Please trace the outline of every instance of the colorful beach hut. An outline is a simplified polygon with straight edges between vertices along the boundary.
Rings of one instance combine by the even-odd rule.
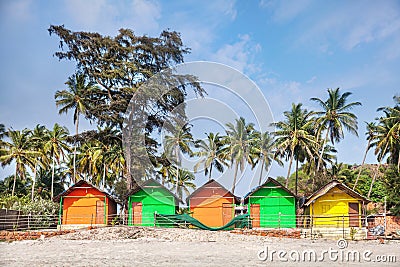
[[[307,224],[311,223],[313,227],[334,227],[339,228],[358,227],[362,227],[362,223],[361,218],[364,211],[364,207],[369,201],[364,197],[337,180],[332,180],[309,197],[304,204],[305,210],[305,215],[308,215],[308,220]]]
[[[84,180],[80,180],[72,186],[54,198],[53,200],[60,203],[59,221],[59,225],[68,225],[71,227],[75,227],[91,225],[96,226],[110,224],[113,219],[117,214],[117,204],[113,197],[106,192],[99,189]]]
[[[296,196],[289,190],[273,178],[268,178],[265,183],[255,188],[244,197],[244,204],[248,205],[247,209],[252,220],[252,227],[278,228],[296,228]]]
[[[190,209],[191,216],[207,226],[212,227],[219,227],[225,225],[234,218],[235,212],[235,205],[240,204],[240,198],[237,197],[215,180],[211,179],[202,186],[195,190],[191,195],[186,198]]]
[[[183,202],[179,198],[172,193],[165,187],[157,181],[153,179],[149,179],[140,184],[137,184],[128,194],[127,201],[128,199],[128,225],[155,226],[155,213],[163,215],[174,215],[179,207],[179,202]],[[169,226],[167,225],[158,225],[161,226]]]

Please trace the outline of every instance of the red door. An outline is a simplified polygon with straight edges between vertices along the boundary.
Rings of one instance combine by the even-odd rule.
[[[223,225],[225,225],[232,220],[233,214],[232,204],[230,203],[223,203],[222,211],[223,221]]]
[[[140,202],[133,202],[132,205],[132,210],[133,224],[136,225],[141,225],[142,221],[142,203]]]
[[[250,216],[252,220],[252,226],[255,227],[260,227],[260,204],[251,204],[250,207]]]
[[[96,224],[104,224],[105,220],[104,208],[104,201],[100,200],[97,200],[96,203]]]
[[[349,203],[349,226],[352,227],[359,227],[359,204],[357,203]]]

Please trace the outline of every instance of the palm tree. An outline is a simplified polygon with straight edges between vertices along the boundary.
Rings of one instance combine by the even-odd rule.
[[[366,124],[367,134],[366,132],[368,142],[366,148],[362,162],[358,172],[356,180],[353,187],[353,191],[356,187],[361,174],[361,172],[365,163],[366,157],[371,147],[371,143],[374,137],[375,133],[376,124],[373,122],[369,122],[371,123],[366,123],[367,125]]]
[[[52,171],[51,194],[52,199],[54,195],[54,186],[53,188],[54,179],[55,163],[60,164],[60,160],[65,157],[65,152],[69,152],[70,149],[67,143],[67,139],[69,132],[67,128],[61,126],[55,123],[52,130],[47,132],[46,140],[44,146],[44,150],[49,156],[52,160]]]
[[[69,89],[65,90],[57,91],[55,94],[56,103],[57,107],[60,107],[59,114],[68,113],[69,109],[74,111],[73,119],[75,126],[76,134],[75,139],[78,135],[79,119],[80,114],[86,115],[89,103],[88,95],[94,90],[98,88],[93,81],[87,81],[87,77],[83,74],[79,73],[75,73],[73,76],[69,77],[67,82],[65,83]],[[74,173],[73,178],[76,183],[76,139],[74,145],[74,154],[73,165]]]
[[[181,199],[183,199],[184,192],[186,196],[190,195],[190,193],[189,189],[196,189],[196,185],[192,182],[195,178],[194,174],[189,171],[185,169],[179,168],[174,168],[174,176],[170,176],[170,178],[175,177],[180,180],[175,181],[173,180],[169,181],[173,184],[172,190],[176,190],[176,192],[177,196]],[[179,173],[176,172],[178,171]]]
[[[22,181],[25,177],[26,167],[27,166],[33,169],[34,164],[34,160],[40,153],[31,149],[30,139],[31,131],[27,129],[21,131],[17,130],[9,130],[7,133],[10,141],[5,141],[2,148],[0,150],[0,161],[2,166],[8,165],[15,161],[16,164],[13,183],[12,196],[14,195],[17,177],[18,175]]]
[[[224,151],[222,142],[219,133],[215,134],[210,132],[207,136],[207,140],[200,140],[196,142],[196,148],[200,148],[200,151],[195,153],[196,156],[200,157],[200,160],[194,165],[194,170],[196,173],[201,164],[204,166],[205,175],[209,174],[209,181],[212,176],[212,170],[214,166],[219,172],[224,172],[224,166],[229,166],[227,159],[227,155]]]
[[[171,136],[166,136],[164,144],[165,148],[165,152],[169,154],[172,158],[176,166],[177,171],[176,174],[178,176],[176,180],[176,191],[178,194],[179,188],[178,184],[180,179],[179,176],[180,172],[179,171],[179,167],[181,164],[181,152],[192,156],[193,152],[192,152],[191,148],[194,144],[193,138],[190,132],[190,128],[187,124],[182,127],[176,127],[173,131]]]
[[[77,155],[77,170],[81,176],[82,174],[84,178],[84,180],[89,181],[95,184],[97,183],[93,180],[93,175],[95,174],[96,168],[97,167],[94,167],[95,162],[94,157],[95,157],[94,152],[98,149],[97,145],[95,141],[91,140],[84,143],[80,146]]]
[[[5,126],[4,124],[0,124],[0,138],[1,139],[6,135],[6,131]],[[3,140],[0,140],[0,145],[1,143],[1,141]]]
[[[316,119],[317,133],[317,138],[323,130],[326,130],[326,135],[323,141],[316,171],[319,171],[320,166],[322,159],[323,148],[329,137],[329,139],[333,146],[335,141],[338,142],[344,138],[343,128],[358,136],[357,131],[358,128],[357,123],[357,116],[348,111],[354,107],[362,104],[358,102],[347,103],[347,98],[353,93],[347,92],[340,95],[339,88],[335,89],[328,89],[328,99],[324,101],[318,98],[311,98],[311,100],[317,102],[322,107],[323,111],[314,112],[312,113],[320,117]]]
[[[32,134],[30,137],[31,147],[32,150],[39,152],[38,156],[34,159],[33,175],[32,180],[31,199],[33,202],[34,196],[34,192],[38,167],[42,167],[43,168],[48,165],[48,160],[45,153],[44,148],[45,139],[47,135],[47,130],[45,126],[39,124],[33,129]]]
[[[393,109],[389,107],[379,108],[378,111],[383,111],[386,117],[381,117],[378,119],[378,125],[374,129],[374,133],[373,140],[371,146],[375,147],[375,153],[377,156],[378,162],[378,166],[376,171],[374,174],[367,197],[371,196],[370,195],[378,173],[383,160],[389,153],[388,160],[389,163],[397,164],[398,170],[400,166],[400,142],[399,138],[400,128],[400,107],[398,101]],[[394,97],[395,101],[399,100],[395,97]]]
[[[7,137],[7,133],[5,127],[5,125],[4,124],[0,124],[0,149],[4,146],[4,143],[3,139],[6,135]],[[0,151],[0,156],[2,155],[1,152],[2,154],[1,149]]]
[[[245,119],[241,117],[235,120],[236,124],[228,123],[226,125],[228,129],[226,130],[227,136],[225,137],[223,142],[226,146],[226,152],[229,156],[231,163],[231,168],[233,165],[235,169],[232,190],[233,195],[234,193],[237,179],[238,169],[243,172],[246,162],[251,164],[252,168],[255,166],[255,162],[256,154],[254,148],[256,143],[255,134],[254,124],[252,123],[246,124]]]
[[[302,109],[302,103],[296,104],[293,103],[291,111],[284,111],[285,120],[271,124],[278,129],[273,133],[276,138],[274,143],[277,150],[277,156],[284,157],[289,160],[289,164],[285,186],[288,187],[291,168],[292,166],[293,159],[296,159],[296,166],[299,167],[297,163],[301,156],[306,155],[310,160],[316,155],[317,147],[317,142],[315,137],[311,131],[314,122],[312,118],[312,112],[308,112],[306,109]],[[299,170],[296,168],[296,173]],[[297,190],[297,183],[296,185],[296,192]]]
[[[400,173],[400,170],[400,117],[400,96],[394,96],[393,98],[396,103],[394,107],[383,107],[378,109],[378,111],[384,111],[385,117],[379,117],[379,123],[382,127],[378,129],[378,133],[380,142],[376,143],[377,149],[381,151],[382,142],[389,142],[387,153],[389,154],[388,159],[388,163],[397,164],[397,168]],[[386,155],[380,155],[383,157]]]
[[[276,161],[280,166],[283,166],[283,163],[280,159],[276,157],[276,153],[274,145],[274,140],[272,135],[268,132],[264,132],[263,134],[260,133],[256,140],[256,152],[257,160],[256,165],[261,159],[261,168],[259,180],[259,184],[260,186],[262,182],[262,178],[263,170],[268,170],[268,169],[272,163],[272,160]]]

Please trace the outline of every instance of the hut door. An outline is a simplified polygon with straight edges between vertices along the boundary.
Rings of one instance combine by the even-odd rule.
[[[136,225],[140,225],[142,222],[142,203],[140,202],[133,202],[132,204],[132,208],[133,224]]]
[[[250,207],[250,216],[253,220],[252,221],[252,226],[255,227],[260,227],[260,204],[251,204]]]
[[[96,224],[104,224],[104,215],[105,217],[104,210],[104,201],[100,200],[97,200],[96,203]]]
[[[230,203],[223,203],[222,209],[223,225],[225,225],[232,220],[232,204]]]
[[[352,227],[359,227],[359,204],[357,203],[349,203],[349,226]]]

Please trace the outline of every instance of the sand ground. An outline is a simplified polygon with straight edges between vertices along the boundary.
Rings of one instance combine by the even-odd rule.
[[[349,241],[346,248],[340,249],[335,240],[316,240],[304,239],[272,238],[257,236],[248,236],[223,232],[211,232],[198,230],[178,229],[141,229],[125,228],[114,230],[109,228],[102,230],[82,231],[78,233],[49,238],[44,240],[5,242],[0,243],[0,266],[301,266],[389,266],[400,266],[400,241],[388,241],[383,244],[376,240],[370,241]],[[353,252],[361,256],[359,260],[353,261]],[[315,251],[317,260],[311,255],[311,262],[308,258],[311,251]],[[383,260],[392,262],[377,262]]]

